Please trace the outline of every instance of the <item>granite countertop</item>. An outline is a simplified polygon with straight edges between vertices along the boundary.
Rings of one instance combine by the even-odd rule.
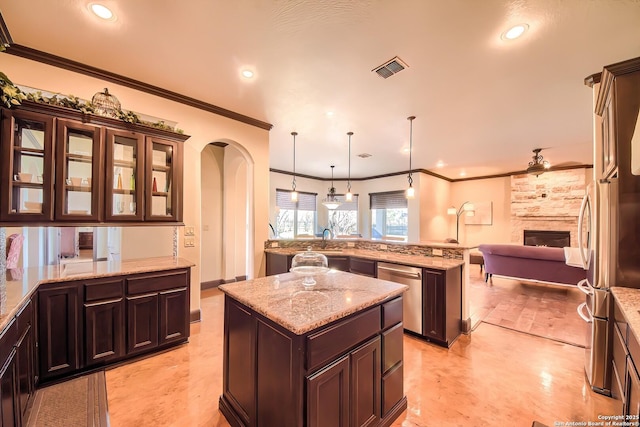
[[[219,289],[229,296],[294,333],[300,335],[367,308],[392,297],[400,295],[409,288],[405,285],[334,270],[326,274],[313,277],[317,282],[311,290],[306,290],[302,284],[303,277],[290,273],[259,278],[242,282],[220,285]]]
[[[314,251],[329,256],[351,256],[360,258],[401,264],[411,266],[447,270],[458,267],[465,264],[463,260],[439,257],[431,257],[415,255],[402,254],[390,252],[376,251],[357,249],[345,249],[341,250],[316,250]],[[265,252],[270,253],[288,255],[294,255],[303,251],[299,249],[281,248],[266,248]]]
[[[345,244],[348,242],[363,242],[375,244],[409,246],[422,246],[435,248],[452,249],[459,249],[463,250],[468,249],[473,249],[478,247],[478,245],[471,245],[463,243],[446,243],[442,241],[431,241],[409,242],[393,240],[366,239],[364,238],[335,238],[330,240],[328,242]],[[322,237],[315,237],[313,238],[285,239],[273,238],[269,239],[270,242],[307,242],[312,243],[322,241]]]
[[[640,307],[640,289],[615,286],[611,288],[612,295],[616,298],[628,323],[630,329],[635,336],[636,340],[640,342],[640,312],[638,311]]]
[[[52,266],[45,266],[20,269],[10,269],[0,273],[0,332],[36,290],[40,284],[72,281],[131,274],[191,267],[195,264],[185,259],[170,257],[158,257],[123,261],[77,262]]]

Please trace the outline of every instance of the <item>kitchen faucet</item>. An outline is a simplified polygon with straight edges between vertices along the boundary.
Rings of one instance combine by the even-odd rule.
[[[322,243],[322,248],[324,249],[326,246],[326,242],[328,239],[332,239],[332,233],[330,229],[326,228],[325,228],[322,233],[322,238],[323,242]]]

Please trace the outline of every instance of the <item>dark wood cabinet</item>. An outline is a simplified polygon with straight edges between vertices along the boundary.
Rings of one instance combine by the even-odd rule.
[[[293,255],[289,255],[266,252],[266,276],[281,274],[288,272],[291,266]]]
[[[449,347],[460,334],[461,310],[461,269],[460,267],[447,270],[441,270],[423,269],[423,333],[426,338],[442,345]]]
[[[22,105],[9,109],[2,107],[0,150],[2,154],[0,184],[0,193],[9,195],[0,199],[0,224],[51,223],[71,224],[137,222],[151,221],[173,223],[182,221],[183,161],[183,143],[189,136],[157,128],[126,123],[116,119],[84,114],[70,109],[25,101]]]
[[[132,354],[152,349],[158,346],[158,293],[149,294],[127,297],[127,354]]]
[[[54,144],[54,117],[29,111],[2,109],[0,150],[2,154],[0,162],[2,173],[0,177],[0,192],[3,196],[0,200],[0,221],[9,223],[36,222],[48,222],[53,220],[54,156],[53,150]]]
[[[327,256],[328,266],[329,268],[342,271],[349,272],[350,266],[349,256],[335,256]]]
[[[350,257],[349,264],[349,272],[356,274],[363,275],[369,277],[376,277],[376,261],[362,258]]]
[[[640,418],[640,377],[632,360],[629,356],[627,359],[627,396],[624,415],[631,416],[632,421],[637,422]]]
[[[40,380],[47,380],[73,373],[81,368],[81,362],[79,340],[81,335],[82,323],[80,314],[82,305],[81,289],[78,283],[74,282],[61,284],[45,285],[38,290],[39,355],[40,367]]]
[[[159,345],[177,341],[185,340],[189,334],[189,296],[187,292],[187,288],[183,287],[167,291],[160,292],[159,297],[160,318],[159,329],[160,333],[159,338]]]
[[[126,279],[127,292],[127,354],[135,354],[173,343],[184,342],[189,338],[189,270],[179,270],[162,273],[144,274]]]
[[[37,375],[36,374],[36,359],[35,352],[36,348],[35,333],[35,316],[34,303],[29,300],[16,316],[19,337],[16,346],[17,380],[17,406],[20,416],[24,421],[26,412],[29,402],[33,396],[35,391]]]
[[[335,426],[350,426],[350,361],[348,356],[344,356],[329,366],[307,378],[307,426],[312,427]]]
[[[18,406],[17,391],[16,386],[17,380],[16,350],[12,346],[10,352],[3,365],[0,369],[0,406],[2,426],[20,426],[20,415]]]
[[[232,426],[371,426],[388,425],[407,407],[402,387],[402,296],[372,307],[299,336],[277,324],[232,298],[226,294],[223,366],[223,392],[218,406]],[[383,370],[385,356],[392,368]]]
[[[125,315],[124,282],[122,278],[103,279],[93,280],[84,283],[84,359],[87,366],[103,365],[122,358],[125,354]]]

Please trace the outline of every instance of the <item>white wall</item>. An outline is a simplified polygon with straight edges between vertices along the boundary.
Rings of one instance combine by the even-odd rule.
[[[465,225],[464,213],[460,218],[460,242],[470,245],[477,245],[483,243],[510,243],[510,222],[511,214],[510,207],[511,177],[505,177],[463,181],[451,183],[451,205],[457,209],[466,201],[475,202],[492,202],[492,225]],[[456,228],[456,216],[450,216],[449,227],[449,236],[455,238]]]
[[[416,189],[416,198],[408,202],[409,219],[408,232],[410,242],[441,241],[447,237],[447,231],[449,220],[446,216],[446,209],[449,205],[449,182],[426,174],[413,173],[413,185]],[[371,220],[369,204],[369,194],[390,191],[404,191],[408,186],[408,180],[406,175],[398,175],[389,177],[378,178],[361,181],[352,181],[352,193],[358,194],[359,216],[359,231],[364,238],[371,238]],[[317,222],[321,230],[327,221],[327,210],[320,204],[332,182],[296,177],[296,190],[318,193]],[[269,220],[274,224],[276,215],[275,198],[276,189],[291,189],[292,176],[271,171]],[[333,182],[337,193],[341,194],[346,193],[346,181],[336,181]]]
[[[268,217],[264,213],[269,211],[269,135],[268,131],[198,109],[122,86],[7,54],[0,54],[2,61],[2,70],[14,83],[64,94],[72,94],[84,99],[91,99],[93,95],[107,87],[120,101],[123,109],[140,112],[144,114],[177,122],[179,127],[191,136],[184,144],[184,166],[183,207],[185,224],[201,230],[201,175],[200,154],[203,148],[213,141],[230,141],[238,145],[246,158],[250,158],[248,175],[250,180],[251,195],[249,207],[250,227],[252,231],[250,254],[255,275],[264,275],[264,250],[263,243],[268,237]],[[180,229],[178,245],[180,256],[193,262],[192,275],[191,309],[198,309],[200,297],[200,255],[201,251],[200,236],[196,232],[194,248],[185,248],[183,233]],[[137,241],[131,241],[131,245],[136,245],[139,253],[144,254],[148,247],[145,237]],[[152,233],[153,226],[147,232]]]
[[[223,189],[222,174],[224,158],[224,148],[208,144],[201,152],[201,175],[202,217],[200,234],[201,238],[202,257],[201,264],[201,283],[222,279],[222,200]]]

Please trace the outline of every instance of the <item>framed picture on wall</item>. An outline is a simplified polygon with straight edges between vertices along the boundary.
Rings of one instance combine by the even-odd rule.
[[[492,225],[492,201],[486,202],[473,202],[474,208],[474,216],[465,216],[465,224],[470,225]]]

